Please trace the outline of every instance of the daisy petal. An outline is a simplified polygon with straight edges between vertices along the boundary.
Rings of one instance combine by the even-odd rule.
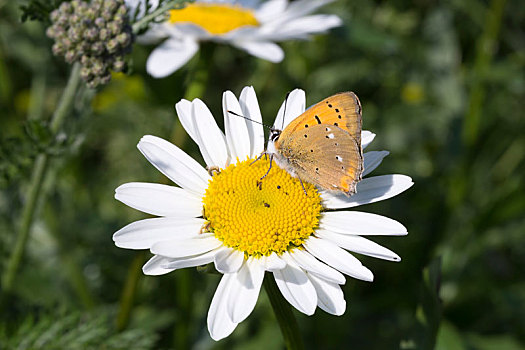
[[[171,259],[157,255],[156,255],[149,259],[146,263],[142,268],[143,273],[146,275],[156,276],[166,274],[173,271],[175,269],[172,269],[164,268],[163,265],[167,264]]]
[[[232,280],[232,290],[228,302],[228,309],[229,315],[233,322],[239,323],[246,319],[253,310],[257,301],[264,276],[264,269],[260,264],[258,259],[251,258],[246,261]]]
[[[176,39],[169,39],[165,41],[153,50],[148,58],[146,65],[147,72],[155,78],[161,78],[169,75],[177,70],[191,59],[198,50],[199,46],[196,41],[187,37]]]
[[[343,248],[359,254],[371,256],[376,258],[399,262],[402,259],[396,254],[390,250],[372,241],[360,236],[340,234],[325,230],[317,230],[315,234],[318,238],[326,239],[334,243]]]
[[[153,165],[162,173],[179,186],[200,196],[204,194],[210,177],[206,170],[197,162],[187,154],[176,146],[165,140],[151,135],[145,135],[140,141],[137,147],[148,160]]]
[[[207,321],[208,328],[211,338],[217,341],[230,335],[235,330],[237,323],[233,322],[229,316],[227,310],[227,303],[232,287],[232,280],[236,278],[236,274],[225,274],[221,279],[213,298],[208,312]]]
[[[286,267],[286,262],[281,259],[276,253],[271,253],[271,255],[267,256],[263,256],[265,269],[267,271],[273,272],[279,270],[280,270]]]
[[[373,282],[373,274],[369,269],[363,266],[359,260],[346,251],[329,241],[313,237],[309,237],[307,241],[303,245],[310,253],[327,264],[340,271],[352,277],[366,281]]]
[[[246,87],[242,90],[239,101],[244,116],[251,119],[253,121],[247,120],[246,121],[251,141],[251,147],[250,149],[251,153],[250,157],[255,157],[261,154],[264,150],[264,132],[262,122],[262,117],[257,99],[254,88],[250,86],[251,87]]]
[[[201,153],[208,167],[216,166],[223,168],[227,166],[228,162],[228,150],[225,137],[223,133],[218,126],[212,114],[206,105],[199,98],[192,101],[192,116],[198,142]]]
[[[339,316],[345,312],[346,308],[346,302],[344,298],[344,294],[341,288],[338,284],[327,281],[317,277],[307,272],[309,278],[316,290],[318,298],[318,304],[317,304],[320,308],[328,313]]]
[[[185,99],[181,99],[175,106],[179,120],[186,131],[194,141],[198,144],[198,140],[193,121],[192,110],[192,103]]]
[[[211,263],[214,259],[215,255],[223,251],[224,246],[219,248],[215,249],[202,254],[199,254],[186,257],[178,258],[171,258],[165,263],[161,265],[162,268],[176,270],[174,269],[179,269],[204,265]]]
[[[276,283],[285,299],[298,310],[308,315],[313,315],[317,304],[317,296],[314,287],[303,270],[296,266],[288,264],[284,269],[273,272]]]
[[[239,40],[232,42],[232,45],[239,48],[256,57],[275,63],[281,62],[284,57],[284,52],[280,46],[270,41],[241,41]]]
[[[366,130],[363,130],[361,133],[361,138],[362,148],[365,149],[374,139],[376,135],[376,134]]]
[[[292,253],[287,253],[287,255],[293,259],[298,265],[309,273],[312,273],[328,281],[339,284],[345,284],[345,277],[338,271],[332,268],[321,262],[314,257],[309,253],[303,250],[299,249],[294,249]]]
[[[150,250],[152,253],[172,258],[179,258],[202,254],[210,251],[222,245],[222,241],[215,238],[213,234],[203,234],[195,237],[160,242],[153,244]]]
[[[119,230],[113,235],[113,239],[117,247],[132,249],[146,249],[151,248],[153,244],[162,241],[177,239],[185,239],[197,236],[201,227],[206,221],[198,218],[152,218],[138,221],[131,223]]]
[[[242,161],[250,156],[250,138],[247,125],[245,119],[236,115],[243,115],[243,112],[237,99],[231,91],[226,91],[223,95],[223,100],[222,100],[227,143],[230,148],[231,162],[236,163],[237,158]]]
[[[300,89],[295,89],[288,94],[286,99],[283,102],[277,114],[277,116],[273,125],[273,128],[280,130],[284,130],[285,127],[293,120],[305,111],[306,99],[304,90]],[[286,112],[286,115],[283,114]]]
[[[387,151],[372,151],[364,153],[364,170],[362,176],[364,176],[368,174],[378,167],[382,161],[384,157],[385,157],[390,153]]]
[[[174,217],[197,217],[202,215],[202,200],[189,192],[181,188],[161,184],[133,182],[124,184],[118,187],[115,192],[115,198],[125,204],[133,208],[148,214],[159,216]]]
[[[412,179],[405,175],[393,174],[395,175],[387,175],[371,177],[361,180],[357,185],[357,189],[355,194],[349,197],[348,197],[343,194],[336,194],[325,191],[321,191],[321,194],[325,208],[334,209],[348,208],[366,204],[372,203],[391,198],[405,191],[413,185]]]
[[[284,12],[288,3],[288,0],[268,0],[261,4],[256,11],[255,14],[256,17],[259,22],[264,23],[273,19],[277,18],[280,14]]]
[[[370,213],[353,211],[339,211],[335,212],[327,212],[323,213],[320,223],[320,228],[342,234],[353,235],[407,235],[407,230],[403,225],[395,220],[379,215]]]
[[[225,248],[224,250],[219,253],[215,254],[214,260],[215,268],[220,272],[224,274],[237,272],[241,267],[244,261],[244,253],[240,251],[233,249],[229,248]]]
[[[280,41],[300,37],[306,36],[311,33],[321,33],[325,32],[329,29],[343,25],[342,24],[342,19],[335,15],[313,15],[294,19],[286,23],[280,27],[278,32],[273,35],[271,35],[272,39]]]

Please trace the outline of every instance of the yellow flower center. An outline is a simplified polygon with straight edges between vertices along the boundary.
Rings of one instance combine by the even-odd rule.
[[[190,4],[181,9],[171,10],[169,21],[171,23],[193,23],[205,29],[212,34],[224,34],[240,27],[250,25],[256,27],[259,23],[251,10],[239,6],[224,4],[196,3],[198,4]]]
[[[280,254],[300,246],[311,235],[318,226],[319,218],[322,207],[320,196],[315,187],[308,183],[304,183],[305,193],[298,179],[292,177],[285,171],[274,165],[268,175],[263,180],[259,179],[268,171],[269,161],[262,159],[252,164],[253,158],[229,166],[211,179],[203,199],[204,207],[204,217],[207,221],[206,230],[211,232],[227,246],[242,251],[251,256],[269,255],[273,252]]]

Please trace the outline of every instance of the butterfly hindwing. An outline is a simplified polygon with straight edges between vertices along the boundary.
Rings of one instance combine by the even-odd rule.
[[[355,186],[361,178],[363,166],[361,146],[356,139],[343,129],[329,124],[317,124],[292,134],[288,137],[279,139],[278,150],[288,161],[299,178],[331,191],[341,191],[349,195],[355,193]]]

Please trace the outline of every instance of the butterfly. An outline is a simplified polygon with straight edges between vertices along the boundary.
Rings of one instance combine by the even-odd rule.
[[[342,92],[325,99],[311,107],[292,121],[282,130],[271,128],[267,148],[265,153],[292,176],[304,181],[311,183],[322,189],[334,192],[341,192],[348,196],[355,194],[357,183],[361,180],[363,171],[363,153],[361,144],[362,110],[358,97],[352,92]]]

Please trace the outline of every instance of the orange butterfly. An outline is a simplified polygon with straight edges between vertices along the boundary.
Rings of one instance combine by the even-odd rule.
[[[266,153],[276,160],[277,164],[295,177],[313,184],[325,190],[341,192],[349,196],[355,193],[357,183],[362,179],[363,165],[363,154],[361,145],[362,109],[358,97],[352,92],[346,92],[333,95],[316,104],[297,117],[281,131],[272,127]]]

